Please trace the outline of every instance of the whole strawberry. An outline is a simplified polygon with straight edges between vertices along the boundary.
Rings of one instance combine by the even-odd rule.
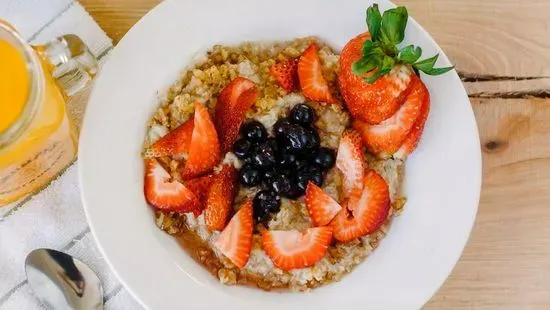
[[[422,52],[420,47],[409,45],[399,50],[396,45],[403,41],[408,17],[407,10],[403,7],[399,7],[385,11],[382,17],[377,4],[373,4],[367,11],[367,23],[370,32],[361,34],[347,43],[341,54],[339,65],[340,72],[338,78],[341,92],[348,109],[354,118],[369,124],[378,124],[394,115],[404,101],[407,94],[412,74],[419,71],[432,75],[440,75],[454,68],[452,67],[434,68],[438,55],[418,62]]]

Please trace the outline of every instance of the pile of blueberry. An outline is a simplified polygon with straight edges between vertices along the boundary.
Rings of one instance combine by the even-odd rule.
[[[240,185],[247,187],[259,187],[263,189],[257,193],[253,201],[255,219],[259,222],[268,220],[271,213],[279,211],[281,197],[296,199],[304,194],[309,181],[322,186],[326,171],[335,165],[335,154],[333,150],[320,146],[320,137],[314,127],[315,114],[312,108],[305,104],[298,104],[290,112],[288,118],[279,119],[274,126],[272,136],[269,135],[266,129],[260,122],[254,121],[244,124],[241,128],[241,138],[234,143],[233,150],[236,156],[244,162],[239,174]]]

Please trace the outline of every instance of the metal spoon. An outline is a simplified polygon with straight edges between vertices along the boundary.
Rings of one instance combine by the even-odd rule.
[[[80,261],[69,255],[55,250],[47,249],[37,249],[29,253],[25,261],[25,268],[28,282],[38,298],[47,308],[54,309],[81,309],[85,310],[90,309],[99,310],[103,309],[103,289],[100,281],[96,274],[86,265]]]

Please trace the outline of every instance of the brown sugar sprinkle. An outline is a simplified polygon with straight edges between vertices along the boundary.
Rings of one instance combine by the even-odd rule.
[[[397,199],[391,203],[391,206],[394,211],[398,212],[402,210],[407,201],[407,199],[406,197],[402,197]]]
[[[230,269],[221,268],[220,270],[219,268],[218,274],[217,274],[220,281],[220,283],[228,285],[233,285],[237,284],[237,276],[236,272]]]
[[[166,212],[155,210],[156,223],[158,227],[166,232],[171,235],[177,235],[181,233],[185,228],[185,223],[181,220],[181,216],[176,213],[172,212]]]

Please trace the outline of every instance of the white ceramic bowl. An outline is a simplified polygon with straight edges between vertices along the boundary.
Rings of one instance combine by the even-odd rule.
[[[196,53],[216,43],[236,43],[248,40],[280,40],[316,34],[339,49],[351,38],[365,30],[365,10],[370,1],[279,0],[273,1],[243,0],[164,1],[136,24],[116,47],[97,79],[87,110],[80,144],[79,163],[82,194],[88,220],[101,251],[126,288],[148,309],[237,309],[241,310],[294,309],[419,309],[440,287],[459,258],[468,238],[476,213],[481,185],[481,163],[478,132],[468,98],[457,74],[453,72],[437,77],[422,77],[431,92],[432,108],[421,143],[407,163],[405,184],[408,201],[403,214],[394,221],[389,233],[374,254],[341,281],[306,293],[268,293],[252,288],[223,286],[179,248],[174,240],[155,226],[152,213],[143,197],[143,163],[140,157],[147,121],[159,103],[158,97],[170,86]],[[424,29],[411,19],[408,25],[405,41],[421,45],[425,56],[440,52],[439,66],[449,65],[448,59]],[[390,3],[380,0],[382,9],[390,7]]]

